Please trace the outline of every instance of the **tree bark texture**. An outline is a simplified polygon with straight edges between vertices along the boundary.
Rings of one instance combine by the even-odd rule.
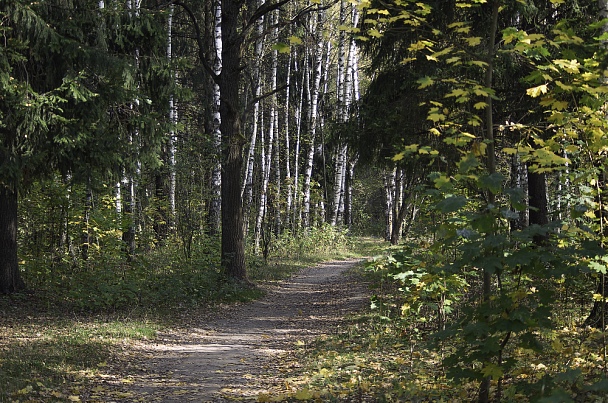
[[[237,31],[239,14],[243,1],[222,0],[222,70],[218,78],[221,96],[219,109],[221,118],[220,129],[222,136],[223,171],[221,181],[221,213],[222,221],[221,254],[222,265],[227,275],[236,280],[247,281],[244,240],[243,213],[241,194],[241,172],[243,160],[242,152],[245,141],[242,131],[239,87],[241,80],[241,50],[242,38]]]
[[[0,293],[5,294],[13,293],[24,289],[25,285],[21,278],[18,266],[17,245],[18,199],[17,192],[14,186],[8,187],[0,184]]]

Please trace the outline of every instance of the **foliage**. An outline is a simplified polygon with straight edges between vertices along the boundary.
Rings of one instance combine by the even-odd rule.
[[[426,195],[435,224],[428,252],[414,251],[410,248],[372,264],[379,269],[390,268],[406,295],[401,306],[404,316],[429,316],[420,310],[427,306],[436,312],[437,328],[446,330],[435,334],[436,348],[443,353],[447,377],[458,383],[481,382],[479,401],[488,401],[490,379],[495,401],[502,399],[507,384],[511,394],[534,400],[577,395],[577,388],[601,380],[601,371],[581,371],[565,364],[538,383],[516,377],[524,359],[518,349],[537,354],[547,349],[547,335],[564,325],[556,311],[555,296],[559,281],[579,283],[591,272],[603,273],[604,239],[602,190],[606,136],[605,115],[604,45],[600,36],[605,23],[592,2],[581,2],[581,9],[562,2],[552,2],[545,8],[525,9],[529,2],[457,2],[452,10],[437,9],[432,2],[401,2],[390,8],[371,2],[359,3],[369,16],[363,41],[395,43],[395,32],[405,31],[410,39],[407,56],[402,62],[418,73],[420,64],[431,65],[417,81],[417,97],[423,97],[427,108],[425,130],[440,140],[440,147],[406,138],[402,151],[393,158],[397,162],[411,155],[431,156],[434,172],[428,176]],[[539,211],[537,196],[530,186],[530,201],[511,177],[511,164],[525,164],[530,174],[552,176],[562,185],[568,183],[568,208],[553,213],[556,220],[518,227],[514,221],[524,213]],[[534,24],[535,17],[553,22],[550,30]],[[497,33],[503,39],[491,42]],[[604,305],[604,294],[597,295]],[[451,305],[461,297],[461,304]]]
[[[450,366],[442,364],[444,355],[458,348],[458,339],[444,339],[440,349],[429,348],[428,340],[436,330],[436,316],[431,309],[403,316],[401,308],[411,297],[400,288],[400,281],[394,281],[395,266],[385,262],[397,260],[411,262],[419,256],[425,256],[429,251],[424,249],[420,255],[414,252],[408,258],[404,253],[397,259],[378,256],[378,264],[369,263],[365,274],[375,290],[375,308],[348,318],[348,323],[335,334],[322,337],[311,344],[301,345],[295,357],[286,357],[284,378],[289,379],[289,384],[260,396],[259,401],[299,400],[295,393],[306,394],[311,401],[316,395],[325,401],[378,401],[387,402],[412,401],[473,401],[478,393],[476,382],[456,382],[448,373]],[[537,351],[521,346],[514,347],[511,353],[518,358],[518,365],[503,386],[505,400],[516,402],[542,401],[541,391],[545,391],[545,398],[558,400],[568,396],[567,401],[585,402],[600,399],[605,393],[601,390],[604,381],[598,381],[597,375],[602,372],[601,339],[606,335],[596,329],[573,326],[560,323],[559,327],[545,330],[539,333],[543,349]],[[557,314],[562,318],[566,317],[566,300],[559,298],[556,305]],[[573,312],[580,312],[580,307],[571,307]],[[459,317],[454,311],[450,317]],[[288,385],[292,391],[285,391]]]

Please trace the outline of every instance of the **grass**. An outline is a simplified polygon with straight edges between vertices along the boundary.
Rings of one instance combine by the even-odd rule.
[[[195,255],[189,260],[162,255],[147,257],[128,271],[120,265],[114,274],[112,266],[104,266],[102,276],[93,271],[53,273],[60,281],[49,279],[38,279],[40,288],[34,293],[0,296],[0,402],[35,401],[80,401],[96,394],[90,389],[94,381],[127,372],[133,358],[125,355],[137,341],[154,339],[159,331],[187,326],[189,321],[217,309],[219,303],[241,302],[259,298],[263,293],[258,289],[223,280],[213,268],[213,260],[203,255]],[[274,281],[288,277],[301,268],[325,260],[367,256],[379,243],[371,238],[336,242],[325,232],[326,239],[318,239],[312,244],[321,245],[328,240],[333,242],[331,247],[307,250],[311,245],[290,244],[300,252],[286,249],[286,243],[279,244],[267,262],[257,258],[249,259],[250,278],[255,281]]]

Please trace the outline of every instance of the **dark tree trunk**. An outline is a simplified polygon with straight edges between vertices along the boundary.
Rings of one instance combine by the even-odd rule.
[[[403,224],[405,220],[406,213],[410,210],[408,203],[411,195],[403,195],[401,204],[399,207],[398,211],[393,220],[390,241],[391,245],[398,245],[401,239],[402,234]]]
[[[17,217],[18,212],[17,203],[17,190],[13,187],[7,187],[0,184],[0,294],[7,294],[16,292],[25,289],[25,285],[21,278],[18,267],[17,246]]]
[[[220,89],[220,113],[221,119],[220,128],[222,139],[223,171],[221,177],[221,211],[222,223],[221,252],[222,264],[228,276],[239,281],[248,282],[246,269],[242,202],[241,195],[241,172],[243,160],[242,152],[245,141],[241,126],[241,110],[239,88],[241,77],[241,50],[242,38],[237,31],[239,14],[243,1],[222,0],[222,68],[218,82]]]
[[[91,240],[90,221],[90,215],[93,205],[93,199],[92,190],[90,184],[90,177],[89,179],[86,192],[84,200],[83,225],[81,236],[81,257],[84,261],[88,260],[88,256],[89,248]]]
[[[536,224],[542,226],[548,225],[548,212],[547,191],[545,174],[531,172],[528,167],[528,184],[529,206],[529,224],[532,225]],[[548,240],[548,234],[540,235],[534,235],[533,242],[537,245],[544,245]]]
[[[606,325],[606,314],[608,311],[608,302],[605,302],[608,297],[608,286],[606,276],[605,274],[600,274],[595,293],[601,295],[603,298],[599,300],[595,300],[592,308],[588,316],[584,321],[584,325],[600,329],[604,329]],[[596,215],[601,222],[599,235],[601,239],[606,239],[608,232],[608,221],[605,212],[604,205],[606,201],[602,199],[602,193],[600,190],[606,188],[606,177],[604,173],[598,182],[597,187],[597,193],[596,200],[601,208],[597,208]]]

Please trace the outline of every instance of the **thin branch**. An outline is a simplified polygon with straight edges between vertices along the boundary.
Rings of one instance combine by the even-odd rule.
[[[305,15],[311,13],[322,11],[324,11],[330,8],[334,5],[338,3],[339,0],[335,0],[335,1],[331,3],[324,6],[315,7],[311,5],[299,11],[296,15],[282,23],[282,25],[286,25],[295,22]]]
[[[245,113],[248,113],[254,105],[262,100],[271,96],[286,89],[289,86],[285,84],[280,87],[279,87],[274,90],[254,98],[249,102],[246,108]]]
[[[249,19],[247,25],[246,23],[245,29],[253,25],[258,19],[271,12],[279,8],[292,0],[281,0],[276,3],[265,3],[260,6],[253,14]]]
[[[210,75],[214,82],[218,83],[219,77],[217,73],[213,70],[208,62],[204,51],[205,47],[203,41],[201,30],[196,18],[192,10],[185,4],[179,0],[174,0],[169,4],[173,4],[182,7],[186,12],[189,16],[192,21],[195,31],[195,37],[199,50],[199,58],[206,72]]]

